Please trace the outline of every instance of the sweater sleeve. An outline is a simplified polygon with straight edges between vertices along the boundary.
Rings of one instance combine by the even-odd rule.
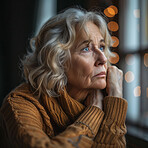
[[[126,146],[125,136],[126,132],[126,128],[125,123],[127,108],[127,101],[121,98],[113,97],[109,97],[109,96],[104,99],[104,113],[105,113],[103,121],[98,132],[96,138],[95,136],[95,141],[93,145],[94,148],[120,148],[125,148]]]
[[[72,125],[68,126],[66,130],[58,135],[49,137],[44,131],[43,122],[42,118],[38,110],[31,102],[24,99],[18,98],[10,98],[6,100],[1,109],[1,112],[3,116],[3,120],[6,128],[5,128],[7,132],[7,136],[9,139],[10,143],[12,147],[33,148],[52,148],[59,147],[63,148],[67,147],[70,148],[77,147],[86,148],[90,148],[94,142],[93,139],[96,135],[101,123],[103,119],[104,114],[102,110],[93,106],[87,107],[83,113],[80,116]]]

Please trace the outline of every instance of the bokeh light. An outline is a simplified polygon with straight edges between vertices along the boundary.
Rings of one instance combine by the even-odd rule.
[[[112,47],[117,47],[119,44],[119,39],[117,37],[113,36],[111,37],[113,41],[113,43]]]
[[[129,71],[125,73],[125,79],[127,83],[129,83],[133,81],[135,77],[133,73],[134,72]]]
[[[113,9],[109,7],[104,10],[104,14],[108,17],[114,17],[115,16],[115,12],[114,9]]]
[[[116,6],[112,5],[108,7],[104,10],[104,14],[108,17],[114,17],[118,12],[118,10]]]
[[[112,5],[109,7],[112,8],[115,12],[116,15],[118,12],[118,8],[116,6]]]
[[[148,53],[145,53],[144,58],[144,64],[147,68],[148,66]]]
[[[109,58],[109,62],[113,64],[114,64],[118,63],[119,59],[119,57],[118,53],[114,52],[111,53],[115,56]]]
[[[119,25],[114,21],[110,21],[108,24],[108,29],[111,31],[117,31],[119,29]]]
[[[113,9],[109,7],[108,9],[107,7],[107,9],[109,13],[110,14],[114,16],[115,14],[115,13],[114,9]]]
[[[135,56],[132,54],[128,54],[125,58],[126,63],[129,65],[133,65],[135,62]]]
[[[135,97],[139,97],[141,94],[141,88],[142,87],[138,86],[134,88],[134,95]]]
[[[133,12],[135,18],[140,18],[140,9],[135,9]]]

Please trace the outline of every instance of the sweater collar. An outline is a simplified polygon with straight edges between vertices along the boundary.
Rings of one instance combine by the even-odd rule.
[[[65,88],[60,92],[60,96],[58,97],[49,97],[46,95],[42,96],[39,100],[37,100],[35,95],[31,92],[30,87],[30,85],[26,83],[25,83],[16,88],[14,92],[14,95],[19,95],[23,96],[28,99],[37,106],[39,105],[39,101],[45,109],[47,113],[58,125],[58,126],[62,127],[66,127],[67,125],[68,124],[74,122],[77,118],[82,112],[85,108],[85,106],[76,100],[71,97],[70,97]]]
[[[60,92],[60,95],[57,99],[61,106],[64,111],[73,122],[76,118],[77,117],[81,114],[85,107],[83,104],[74,99],[70,96],[69,95],[66,90],[66,88],[64,88],[64,90]]]
[[[60,96],[55,98],[53,97],[44,96],[42,99],[43,105],[45,108],[47,112],[47,113],[54,121],[58,126],[58,127],[65,128],[68,126],[66,125],[73,123],[82,112],[85,108],[85,106],[76,100],[69,96],[65,88],[60,92]]]

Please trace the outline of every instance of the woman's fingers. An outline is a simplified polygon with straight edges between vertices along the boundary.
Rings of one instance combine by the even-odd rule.
[[[110,66],[109,68],[108,66],[107,75],[107,88],[106,86],[107,92],[109,96],[122,97],[122,88],[123,74],[122,70],[119,69],[115,66]]]
[[[109,68],[108,66],[107,75],[107,85],[106,89],[108,94],[108,96],[121,97],[122,97],[122,88],[123,74],[122,70],[119,69],[115,66],[110,66]],[[102,108],[103,93],[101,89],[100,91],[99,89],[97,90],[92,90],[87,97],[87,99],[86,99],[84,104],[87,106],[92,105],[100,108],[101,110]]]

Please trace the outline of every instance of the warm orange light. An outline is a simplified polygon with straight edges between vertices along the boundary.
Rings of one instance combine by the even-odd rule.
[[[147,68],[148,66],[148,53],[145,53],[144,58],[144,64]]]
[[[128,54],[125,58],[126,63],[129,65],[133,65],[135,62],[135,56],[131,54]]]
[[[141,94],[141,88],[142,87],[138,86],[134,88],[134,95],[135,97],[139,97]]]
[[[114,9],[113,9],[109,7],[107,9],[109,14],[113,16],[115,15],[115,13]]]
[[[104,14],[108,17],[114,17],[115,15],[115,11],[111,8],[107,7],[109,8],[107,8],[104,10]]]
[[[119,44],[119,39],[117,37],[113,36],[112,37],[113,43],[112,47],[117,47]]]
[[[104,10],[104,14],[108,17],[114,17],[118,12],[117,6],[116,8],[114,5],[112,5],[110,6]]]
[[[118,24],[116,22],[112,21],[108,23],[108,29],[111,31],[117,31],[119,28]]]
[[[119,57],[118,53],[114,52],[112,52],[114,55],[114,57],[110,57],[109,60],[110,63],[114,64],[118,63],[119,59]]]
[[[134,76],[133,72],[129,71],[125,74],[125,79],[127,83],[129,83],[133,81],[134,80]]]
[[[116,15],[118,12],[118,10],[116,6],[112,5],[109,7],[112,8],[114,11]]]

